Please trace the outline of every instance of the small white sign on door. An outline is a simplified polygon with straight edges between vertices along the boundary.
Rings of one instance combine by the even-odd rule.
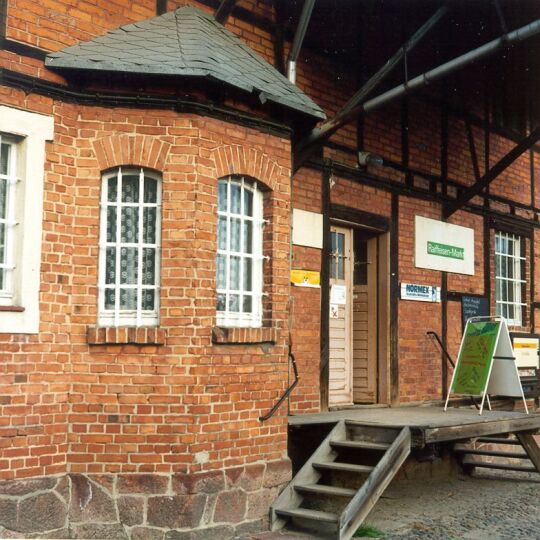
[[[344,305],[346,304],[346,299],[347,291],[345,285],[338,285],[334,284],[331,288],[330,302],[331,304]]]

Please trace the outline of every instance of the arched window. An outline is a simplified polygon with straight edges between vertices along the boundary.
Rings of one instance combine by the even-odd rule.
[[[104,175],[103,180],[101,205],[100,259],[98,312],[98,323],[102,326],[150,326],[157,325],[159,321],[159,275],[161,220],[161,179],[156,173],[140,168],[118,168]]]
[[[262,258],[263,196],[256,183],[242,177],[231,176],[219,180],[218,194],[217,257],[217,324],[223,326],[261,327],[262,322]]]

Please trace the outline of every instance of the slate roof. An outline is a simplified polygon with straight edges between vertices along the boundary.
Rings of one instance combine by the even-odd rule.
[[[268,100],[320,119],[325,117],[324,112],[304,93],[239,39],[220,24],[210,15],[194,7],[186,6],[151,19],[123,26],[105,35],[47,55],[46,67],[59,70],[70,69],[141,74],[168,75],[204,77],[220,81],[248,92],[261,93],[261,101]]]

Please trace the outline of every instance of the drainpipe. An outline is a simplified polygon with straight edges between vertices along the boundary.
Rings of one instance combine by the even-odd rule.
[[[511,44],[523,41],[539,33],[540,33],[540,18],[518,29],[517,29],[443,64],[408,81],[376,97],[366,101],[359,108],[359,112],[368,113],[391,101],[396,99],[407,93],[422,87],[438,79],[448,75],[476,61],[491,55],[500,49],[507,47]]]
[[[311,16],[315,2],[315,0],[305,0],[302,10],[299,22],[288,59],[287,70],[287,77],[294,85],[296,81],[296,62],[299,55]]]

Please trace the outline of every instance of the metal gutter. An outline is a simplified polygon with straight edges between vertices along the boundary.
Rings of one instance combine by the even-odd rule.
[[[285,138],[290,138],[292,134],[292,128],[285,124],[272,121],[230,108],[192,99],[162,96],[146,94],[105,93],[94,91],[87,91],[69,87],[9,70],[4,68],[0,68],[0,83],[10,87],[19,88],[27,92],[46,96],[55,99],[91,105],[118,106],[132,106],[136,108],[163,109],[172,109],[180,112],[191,113],[216,118],[240,125],[253,128]]]

